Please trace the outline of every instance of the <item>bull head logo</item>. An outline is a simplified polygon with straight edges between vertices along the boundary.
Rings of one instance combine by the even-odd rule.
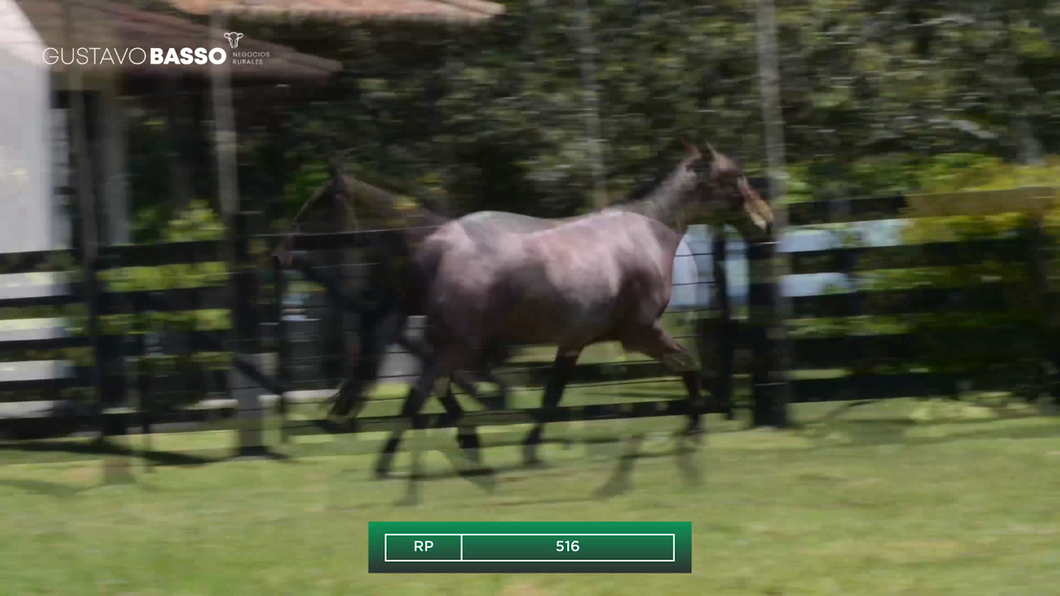
[[[239,40],[244,37],[244,33],[234,32],[224,32],[224,38],[230,43],[230,47],[234,49],[238,47]]]

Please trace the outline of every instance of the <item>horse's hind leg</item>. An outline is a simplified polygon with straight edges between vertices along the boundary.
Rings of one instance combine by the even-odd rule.
[[[542,407],[536,423],[524,442],[524,462],[528,464],[541,463],[537,456],[537,448],[541,440],[547,416],[556,410],[561,400],[564,391],[581,351],[581,348],[563,350],[562,347],[557,353],[542,401]]]
[[[498,394],[495,398],[491,398],[494,404],[491,409],[502,410],[508,407],[510,392],[510,386],[504,381],[490,368],[485,371],[486,380],[495,384],[498,388]]]
[[[621,343],[628,350],[641,352],[662,362],[667,368],[681,376],[688,393],[687,406],[688,425],[684,431],[685,435],[697,435],[702,433],[701,379],[693,354],[667,333],[659,321],[655,321],[652,326],[640,332],[628,335]]]

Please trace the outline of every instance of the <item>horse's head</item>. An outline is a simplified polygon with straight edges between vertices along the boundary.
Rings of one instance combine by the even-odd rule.
[[[716,150],[708,142],[709,156],[704,156],[695,145],[683,140],[686,151],[686,157],[682,164],[697,176],[696,195],[704,216],[712,223],[733,225],[746,239],[769,234],[773,221],[772,210],[750,184],[742,171],[732,159]]]

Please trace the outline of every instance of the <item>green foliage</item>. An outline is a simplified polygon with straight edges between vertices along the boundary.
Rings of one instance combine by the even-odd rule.
[[[1050,156],[1045,159],[1045,164],[1038,166],[1007,163],[997,157],[978,154],[956,153],[936,157],[926,162],[916,173],[919,188],[926,192],[947,192],[985,190],[996,190],[1040,186],[1060,188],[1060,156]]]
[[[198,200],[192,202],[174,218],[169,222],[163,232],[163,241],[170,242],[221,240],[224,235],[224,226],[219,217],[209,206],[205,201]]]
[[[1051,344],[1059,326],[1051,319],[1050,298],[1034,271],[1035,257],[1031,251],[1055,249],[1060,209],[1055,209],[1046,215],[1044,245],[1032,243],[1031,231],[1034,221],[1029,214],[1012,212],[987,215],[920,218],[911,221],[903,232],[906,243],[957,242],[1011,238],[1023,238],[1027,247],[1015,254],[1001,254],[957,267],[918,267],[912,261],[907,268],[874,272],[870,289],[928,288],[932,289],[992,287],[1002,290],[1003,302],[1001,310],[985,310],[973,303],[955,304],[952,308],[925,316],[907,317],[907,330],[917,338],[920,363],[932,369],[957,372],[969,378],[1007,379],[1010,386],[1034,399],[1042,388],[1037,383],[1042,364],[1055,349]],[[998,158],[974,154],[951,154],[930,159],[916,174],[919,187],[930,192],[950,192],[1015,188],[1022,186],[1060,186],[1060,175],[1056,171],[1057,158],[1049,158],[1042,167],[1007,164]]]
[[[245,198],[268,213],[275,231],[282,231],[326,174],[324,158],[346,150],[349,162],[386,180],[404,180],[416,194],[439,198],[452,214],[499,209],[544,216],[566,216],[586,209],[592,188],[584,57],[594,66],[608,195],[614,201],[673,160],[681,136],[708,141],[736,158],[750,175],[762,172],[764,160],[754,3],[732,0],[684,4],[661,0],[599,0],[590,3],[594,48],[579,38],[577,3],[505,0],[506,15],[474,30],[421,23],[233,22],[232,29],[346,63],[349,71],[315,101],[269,102],[268,125],[240,117],[240,182]],[[782,103],[789,174],[787,200],[829,199],[900,191],[927,192],[1058,184],[1059,161],[1049,157],[1043,166],[1011,165],[1034,162],[1037,154],[1060,153],[1060,62],[1057,58],[1060,17],[1054,2],[883,3],[878,0],[812,0],[777,4]],[[157,114],[146,108],[132,118],[136,132],[131,142],[141,229],[163,238],[170,207],[158,200],[166,191],[165,144]],[[873,287],[939,287],[972,283],[988,275],[1013,290],[1013,301],[1029,297],[1022,269],[994,260],[956,271],[907,269],[875,279]],[[980,238],[1016,233],[1023,224],[1017,217],[921,220],[907,232],[907,241]],[[145,287],[220,281],[224,270],[211,264],[195,270],[135,272],[129,282]],[[1060,228],[1060,213],[1047,216],[1048,229]],[[844,245],[858,244],[858,237],[843,237]]]
[[[150,291],[185,288],[196,288],[223,285],[227,279],[227,264],[219,262],[179,264],[151,267],[128,267],[107,271],[101,276],[115,291]],[[195,201],[175,216],[161,231],[163,242],[218,241],[224,238],[224,227],[218,215],[204,201]]]
[[[223,286],[227,281],[227,264],[222,262],[205,262],[149,267],[130,267],[108,270],[100,276],[111,290],[119,292],[154,291],[216,287]],[[176,333],[195,331],[220,331],[230,328],[229,312],[225,310],[193,310],[172,312],[154,312],[137,315],[123,315],[102,317],[101,323],[105,333],[115,335],[141,335],[149,332]],[[192,201],[187,207],[178,213],[159,230],[163,242],[217,241],[224,238],[224,227],[218,215],[203,201]],[[202,376],[207,370],[227,367],[227,354],[193,353],[140,358],[133,366],[145,366],[154,374],[179,374],[187,377]],[[190,393],[182,395],[170,395],[157,398],[153,406],[162,408],[195,403],[204,395]],[[83,313],[72,320],[75,330],[83,333],[86,317]]]
[[[679,155],[678,137],[709,141],[733,156],[752,174],[762,173],[764,160],[754,3],[733,0],[705,3],[605,0],[590,2],[592,47],[582,40],[578,3],[505,0],[506,15],[474,29],[420,23],[236,20],[231,27],[303,52],[343,61],[348,70],[312,101],[271,102],[267,125],[255,115],[240,119],[240,186],[253,208],[266,211],[275,229],[281,229],[325,176],[324,158],[345,150],[351,162],[386,179],[405,181],[415,193],[437,199],[451,213],[498,209],[548,216],[565,216],[587,209],[593,186],[588,139],[586,56],[594,67],[607,195],[617,200]],[[1026,2],[924,3],[896,9],[877,0],[813,0],[778,4],[780,72],[791,200],[867,195],[920,188],[939,179],[929,161],[950,154],[987,154],[1008,162],[1060,150],[1060,84],[1056,39],[1060,15],[1051,4]],[[169,175],[165,118],[159,107],[145,101],[131,116],[134,192],[143,239],[153,240],[172,215],[165,200]]]

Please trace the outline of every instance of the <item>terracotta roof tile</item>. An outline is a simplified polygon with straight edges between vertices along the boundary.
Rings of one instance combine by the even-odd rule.
[[[335,20],[436,20],[471,24],[486,21],[504,12],[503,5],[482,0],[254,0],[168,0],[172,5],[187,14],[208,15],[212,9],[223,14],[272,19],[296,17],[308,17]]]

